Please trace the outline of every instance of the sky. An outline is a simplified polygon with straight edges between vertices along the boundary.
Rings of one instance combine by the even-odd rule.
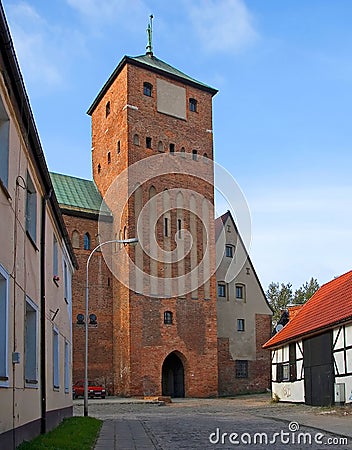
[[[264,290],[273,282],[292,283],[295,290],[312,277],[322,284],[352,269],[352,177],[352,126],[351,122],[352,92],[352,2],[347,0],[81,0],[2,0],[49,169],[55,172],[91,179],[91,137],[90,118],[86,112],[103,85],[124,55],[135,56],[146,53],[148,15],[153,14],[153,51],[156,56],[189,75],[219,90],[213,101],[213,121],[215,160],[233,176],[246,199],[251,217],[251,241],[248,245],[250,255]],[[218,216],[229,209],[219,195],[215,209]]]

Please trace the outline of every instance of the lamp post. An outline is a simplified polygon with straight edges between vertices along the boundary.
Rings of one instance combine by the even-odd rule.
[[[98,249],[107,244],[115,243],[128,244],[133,244],[138,242],[138,238],[129,238],[131,239],[115,240],[111,240],[101,243],[94,248],[91,252],[87,260],[86,267],[86,286],[85,309],[85,350],[84,385],[84,416],[88,416],[88,321],[89,299],[89,264],[92,256]]]

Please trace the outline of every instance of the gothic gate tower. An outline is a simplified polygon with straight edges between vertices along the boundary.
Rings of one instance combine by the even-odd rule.
[[[114,215],[113,238],[129,238],[137,236],[140,241],[135,247],[117,246],[114,251],[116,277],[113,281],[113,360],[115,393],[122,395],[162,395],[196,397],[216,396],[218,391],[214,210],[212,113],[212,97],[216,94],[216,90],[188,76],[154,56],[150,40],[146,55],[123,58],[99,93],[88,111],[92,119],[92,160],[94,182]],[[127,198],[126,202],[118,202],[120,196]],[[137,222],[144,212],[140,227]]]

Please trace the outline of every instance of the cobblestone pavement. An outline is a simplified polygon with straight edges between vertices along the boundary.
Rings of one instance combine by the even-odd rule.
[[[142,449],[172,450],[177,449],[290,449],[320,449],[333,448],[341,450],[352,449],[352,416],[338,417],[327,417],[323,410],[303,405],[279,404],[270,404],[268,395],[237,397],[233,399],[181,399],[167,405],[161,405],[142,402],[138,403],[129,403],[119,400],[89,402],[89,415],[105,420],[95,450],[119,449],[121,450]],[[80,415],[83,411],[82,405],[75,403],[75,414]]]

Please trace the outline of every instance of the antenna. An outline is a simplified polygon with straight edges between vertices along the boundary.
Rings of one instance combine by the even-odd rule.
[[[152,45],[152,23],[153,17],[152,13],[149,17],[150,20],[147,28],[148,42],[148,44],[146,48],[147,52],[145,53],[150,56],[153,56]]]

